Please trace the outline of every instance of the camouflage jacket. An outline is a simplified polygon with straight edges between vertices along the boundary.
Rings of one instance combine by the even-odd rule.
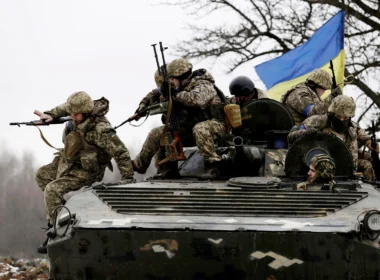
[[[157,89],[154,89],[150,92],[140,101],[139,105],[144,104],[145,106],[149,106],[155,103],[161,102],[165,101],[165,99],[163,95],[161,93],[160,88],[155,88]]]
[[[267,98],[268,98],[266,94],[263,90],[256,88],[258,97],[258,99]],[[255,100],[254,96],[256,95],[252,94],[250,95],[246,98],[244,103],[240,105],[242,106],[253,100]],[[230,103],[235,104],[236,104],[236,97],[234,96],[232,96],[231,100],[230,98]]]
[[[221,122],[224,122],[224,113],[223,109],[224,105],[221,101],[214,87],[214,79],[211,74],[204,69],[200,69],[193,72],[188,85],[181,91],[176,94],[175,99],[178,102],[184,105],[184,109],[186,110],[188,115],[193,119],[194,124],[203,121],[210,119],[215,119]]]
[[[90,117],[80,124],[73,123],[72,131],[66,136],[65,147],[59,169],[59,174],[67,173],[72,169],[80,170],[83,177],[94,178],[98,181],[102,179],[107,165],[109,165],[111,158],[115,159],[123,179],[133,178],[133,170],[129,152],[123,143],[119,138],[110,123],[105,116],[109,108],[109,100],[102,98],[98,100],[94,100],[94,109]],[[66,108],[66,104],[62,104],[50,110],[45,112],[55,118],[59,118],[68,115]],[[74,151],[67,151],[72,147],[79,147],[74,149]],[[68,139],[74,139],[74,143],[69,143]],[[77,135],[77,138],[68,136]],[[62,167],[64,165],[67,167]]]
[[[299,128],[298,130],[293,131],[289,134],[288,139],[289,144],[291,144],[297,139],[306,133],[307,133],[307,130],[312,129],[319,131],[333,134],[342,140],[346,145],[350,151],[352,155],[354,163],[355,168],[357,168],[358,160],[358,142],[364,144],[370,139],[370,136],[355,122],[351,121],[349,127],[345,133],[341,134],[334,131],[331,125],[331,122],[328,115],[317,115],[306,119]]]
[[[314,115],[320,115],[328,113],[328,108],[332,101],[334,96],[330,94],[327,98],[323,100],[309,87],[304,83],[300,83],[292,88],[284,94],[281,98],[281,102],[287,106],[293,117],[296,125],[299,125],[307,118]]]

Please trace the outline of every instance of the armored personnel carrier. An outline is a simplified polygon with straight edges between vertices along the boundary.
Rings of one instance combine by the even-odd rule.
[[[352,179],[353,165],[351,154],[342,141],[332,135],[320,133],[300,138],[288,150],[286,136],[294,123],[287,109],[274,100],[259,99],[242,108],[243,125],[235,134],[241,136],[230,139],[225,146],[217,148],[224,160],[222,178],[217,181],[198,181],[197,176],[203,172],[203,159],[196,148],[187,148],[186,153],[187,160],[179,164],[181,179],[171,180],[149,180],[129,185],[99,185],[92,187],[68,200],[58,217],[56,227],[51,230],[48,251],[51,279],[277,279],[380,279],[380,192],[372,185]],[[303,191],[296,191],[296,184],[305,180],[310,159],[319,152],[329,154],[336,162],[336,184],[333,190],[321,186]]]

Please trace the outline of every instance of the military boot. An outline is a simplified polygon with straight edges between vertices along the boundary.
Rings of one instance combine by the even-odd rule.
[[[178,164],[175,160],[175,162],[168,162],[159,167],[158,166],[157,174],[153,176],[153,179],[178,179],[181,177],[178,171]]]
[[[221,163],[219,162],[213,162],[205,161],[204,164],[204,172],[200,175],[198,176],[198,180],[214,180],[220,177],[220,173]]]
[[[49,239],[50,235],[49,237],[49,230],[54,226],[49,222],[51,221],[48,221],[47,228],[43,228],[47,233],[47,237],[45,241],[37,248],[38,253],[41,254],[47,254],[47,246]]]

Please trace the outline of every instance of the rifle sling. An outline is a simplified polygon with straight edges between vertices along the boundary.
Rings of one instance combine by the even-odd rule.
[[[39,127],[37,126],[35,127],[39,130],[41,139],[50,147],[60,152],[61,151],[49,143],[49,141],[44,137],[43,133]]]

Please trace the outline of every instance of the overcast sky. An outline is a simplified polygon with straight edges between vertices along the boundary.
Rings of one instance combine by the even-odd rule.
[[[8,151],[20,155],[26,150],[33,151],[38,164],[50,162],[54,151],[41,140],[37,129],[33,127],[11,127],[8,122],[38,119],[32,114],[35,109],[44,111],[64,102],[71,93],[82,90],[86,91],[95,99],[104,96],[110,100],[110,111],[107,116],[113,125],[117,125],[134,113],[140,100],[155,86],[153,75],[156,67],[151,44],[162,41],[171,48],[191,34],[184,28],[191,19],[180,7],[155,5],[159,1],[91,0],[68,0],[62,1],[40,0],[0,0],[0,34],[2,43],[0,45],[0,89],[2,100],[0,142],[3,148],[2,152]],[[253,70],[253,64],[248,63],[240,67],[230,75],[225,74],[227,68],[220,63],[212,64],[206,61],[193,62],[195,68],[206,68],[214,75],[217,85],[228,95],[228,83],[236,76],[244,74],[252,78],[258,86],[263,87]],[[126,125],[118,130],[118,134],[134,154],[140,149],[145,138],[150,129],[160,124],[159,117],[152,117],[142,126],[138,128]],[[56,147],[62,147],[61,136],[63,125],[42,128],[47,139]],[[205,18],[212,24],[218,17]],[[167,61],[177,58],[168,54]],[[227,16],[222,14],[218,18],[223,21]]]
[[[153,76],[156,67],[151,44],[162,40],[170,48],[190,34],[185,29],[185,24],[189,19],[180,7],[171,7],[151,4],[156,1],[90,0],[67,0],[63,1],[39,0],[31,0],[7,1],[2,0],[0,4],[0,34],[1,38],[0,89],[2,99],[1,122],[1,141],[3,152],[7,150],[21,155],[24,150],[34,151],[37,163],[46,163],[50,161],[54,151],[43,143],[36,128],[32,127],[9,127],[9,121],[26,121],[38,118],[32,114],[35,109],[44,111],[64,102],[71,93],[82,90],[88,92],[94,99],[104,96],[110,100],[110,111],[107,117],[115,126],[134,113],[141,98],[155,87]],[[158,117],[152,117],[141,127],[137,128],[126,125],[118,130],[118,134],[131,150],[139,150],[149,130],[160,123]],[[252,66],[248,65],[226,78],[224,74],[226,68],[215,66],[211,70],[222,90],[227,91],[229,81],[240,72],[248,71],[253,74]],[[62,147],[61,138],[62,125],[41,128],[47,139],[57,147]],[[195,63],[195,68],[210,67],[208,62]],[[168,54],[167,61],[176,58]]]

